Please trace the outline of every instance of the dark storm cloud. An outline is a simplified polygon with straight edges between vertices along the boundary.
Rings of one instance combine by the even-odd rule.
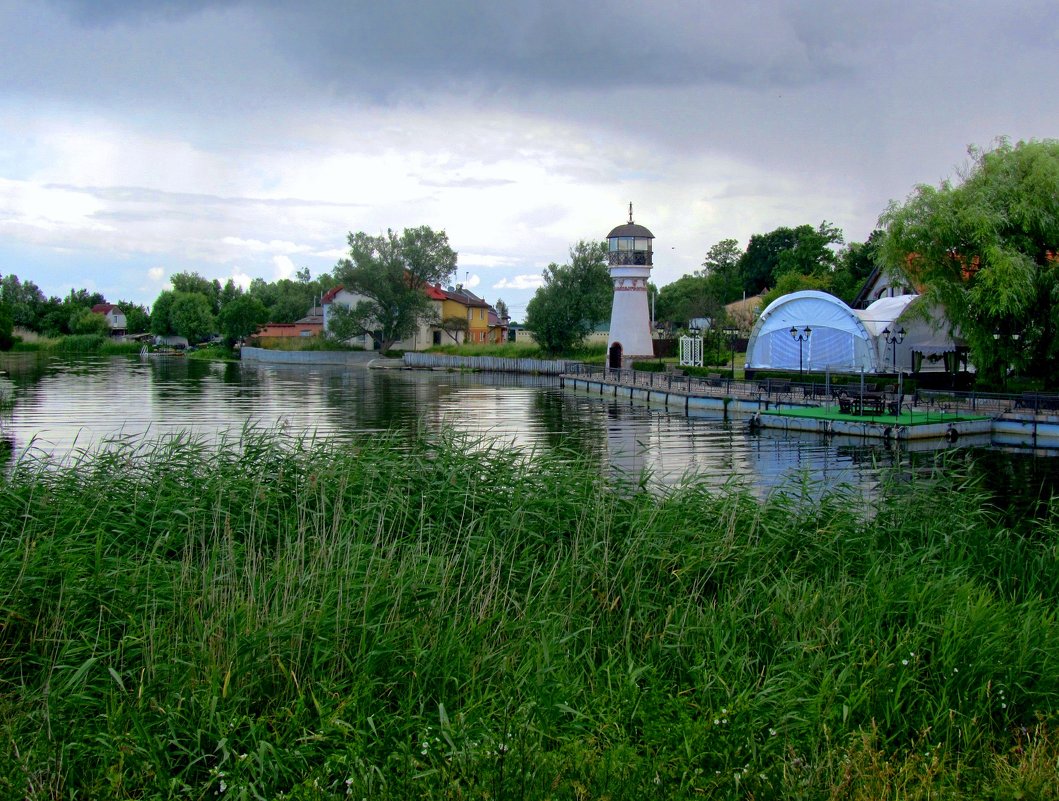
[[[900,66],[894,59],[923,57],[944,68],[990,63],[1008,51],[1049,52],[1058,43],[1055,0],[1002,3],[969,0],[959,6],[908,0],[883,4],[856,4],[838,0],[746,0],[737,4],[683,0],[631,3],[627,0],[506,2],[498,0],[392,1],[306,0],[297,3],[278,0],[51,0],[47,6],[89,35],[87,43],[44,24],[21,32],[21,39],[40,42],[13,65],[17,81],[62,94],[119,95],[125,99],[164,93],[175,103],[210,105],[212,97],[228,102],[335,95],[386,103],[402,100],[423,104],[457,94],[490,105],[517,105],[528,96],[636,88],[730,87],[738,90],[787,92],[809,88],[851,86]],[[618,127],[638,110],[617,105],[604,111]],[[557,116],[565,115],[564,98],[555,98]],[[929,93],[931,76],[925,75],[921,89]],[[12,40],[14,51],[28,46]]]
[[[291,57],[301,60],[319,76],[352,91],[365,85],[384,90],[390,82],[404,86],[414,77],[423,89],[441,92],[467,84],[499,90],[590,87],[594,89],[646,84],[683,85],[702,82],[791,84],[817,80],[847,69],[825,45],[800,37],[794,25],[770,3],[748,3],[735,15],[701,2],[661,2],[637,5],[609,0],[588,4],[557,0],[529,3],[462,2],[428,3],[400,0],[385,3],[345,4],[317,0],[295,11],[275,10],[287,34],[279,43]],[[317,42],[315,50],[302,47],[305,41]]]
[[[408,90],[443,94],[473,87],[489,92],[707,83],[790,86],[816,82],[849,72],[848,51],[833,40],[838,28],[826,14],[822,26],[805,9],[792,14],[777,0],[749,0],[734,10],[714,4],[676,0],[639,4],[610,0],[589,3],[549,0],[527,3],[452,0],[448,2],[311,0],[295,3],[224,0],[170,0],[148,3],[114,0],[52,0],[51,6],[85,29],[121,28],[130,31],[159,22],[186,22],[209,12],[232,12],[217,24],[230,26],[224,35],[236,42],[244,39],[237,20],[250,18],[269,41],[257,41],[263,61],[281,53],[285,61],[322,85],[347,94],[383,95]],[[188,56],[194,58],[197,43],[191,41]]]

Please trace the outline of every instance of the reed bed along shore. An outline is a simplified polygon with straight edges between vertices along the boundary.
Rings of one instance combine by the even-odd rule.
[[[146,445],[116,444],[58,466],[25,459],[13,468],[0,493],[0,798],[175,798],[304,799],[1055,798],[1057,785],[1059,676],[1059,522],[1048,505],[1015,527],[968,474],[928,476],[884,487],[874,501],[837,490],[819,498],[777,494],[763,502],[737,487],[719,491],[689,485],[656,493],[610,484],[596,464],[574,458],[530,457],[479,442],[364,439],[353,444],[299,443],[252,433],[217,449],[181,437]]]

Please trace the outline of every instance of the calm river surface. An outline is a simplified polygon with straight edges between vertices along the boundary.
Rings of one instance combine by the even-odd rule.
[[[870,492],[886,471],[928,470],[944,447],[940,443],[921,450],[811,435],[789,435],[778,432],[749,433],[741,422],[729,423],[715,416],[684,416],[559,388],[557,380],[519,376],[347,368],[240,365],[191,361],[180,357],[55,359],[27,353],[0,357],[0,393],[14,394],[14,408],[0,415],[0,433],[9,442],[14,460],[33,450],[61,460],[113,438],[154,439],[181,431],[212,442],[223,432],[238,432],[246,426],[338,438],[385,431],[438,433],[453,430],[538,452],[556,448],[575,449],[598,459],[607,470],[636,477],[646,470],[658,483],[676,483],[689,474],[717,485],[733,480],[750,483],[759,494],[797,485],[808,478],[817,488],[848,484]],[[1050,493],[1059,460],[980,449],[963,441],[957,459],[971,454],[995,480]]]

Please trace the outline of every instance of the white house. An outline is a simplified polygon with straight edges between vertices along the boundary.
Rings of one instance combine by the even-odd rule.
[[[124,335],[127,330],[127,321],[126,316],[117,305],[106,303],[97,304],[90,309],[92,313],[103,315],[111,329],[111,334],[117,336]]]

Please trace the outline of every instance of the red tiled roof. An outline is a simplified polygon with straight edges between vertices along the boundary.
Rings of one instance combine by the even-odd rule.
[[[326,294],[324,294],[321,300],[321,305],[331,304],[335,298],[344,288],[341,284],[329,290]]]
[[[116,308],[116,305],[108,303],[95,304],[91,309],[92,313],[102,314],[106,315],[112,310]]]

